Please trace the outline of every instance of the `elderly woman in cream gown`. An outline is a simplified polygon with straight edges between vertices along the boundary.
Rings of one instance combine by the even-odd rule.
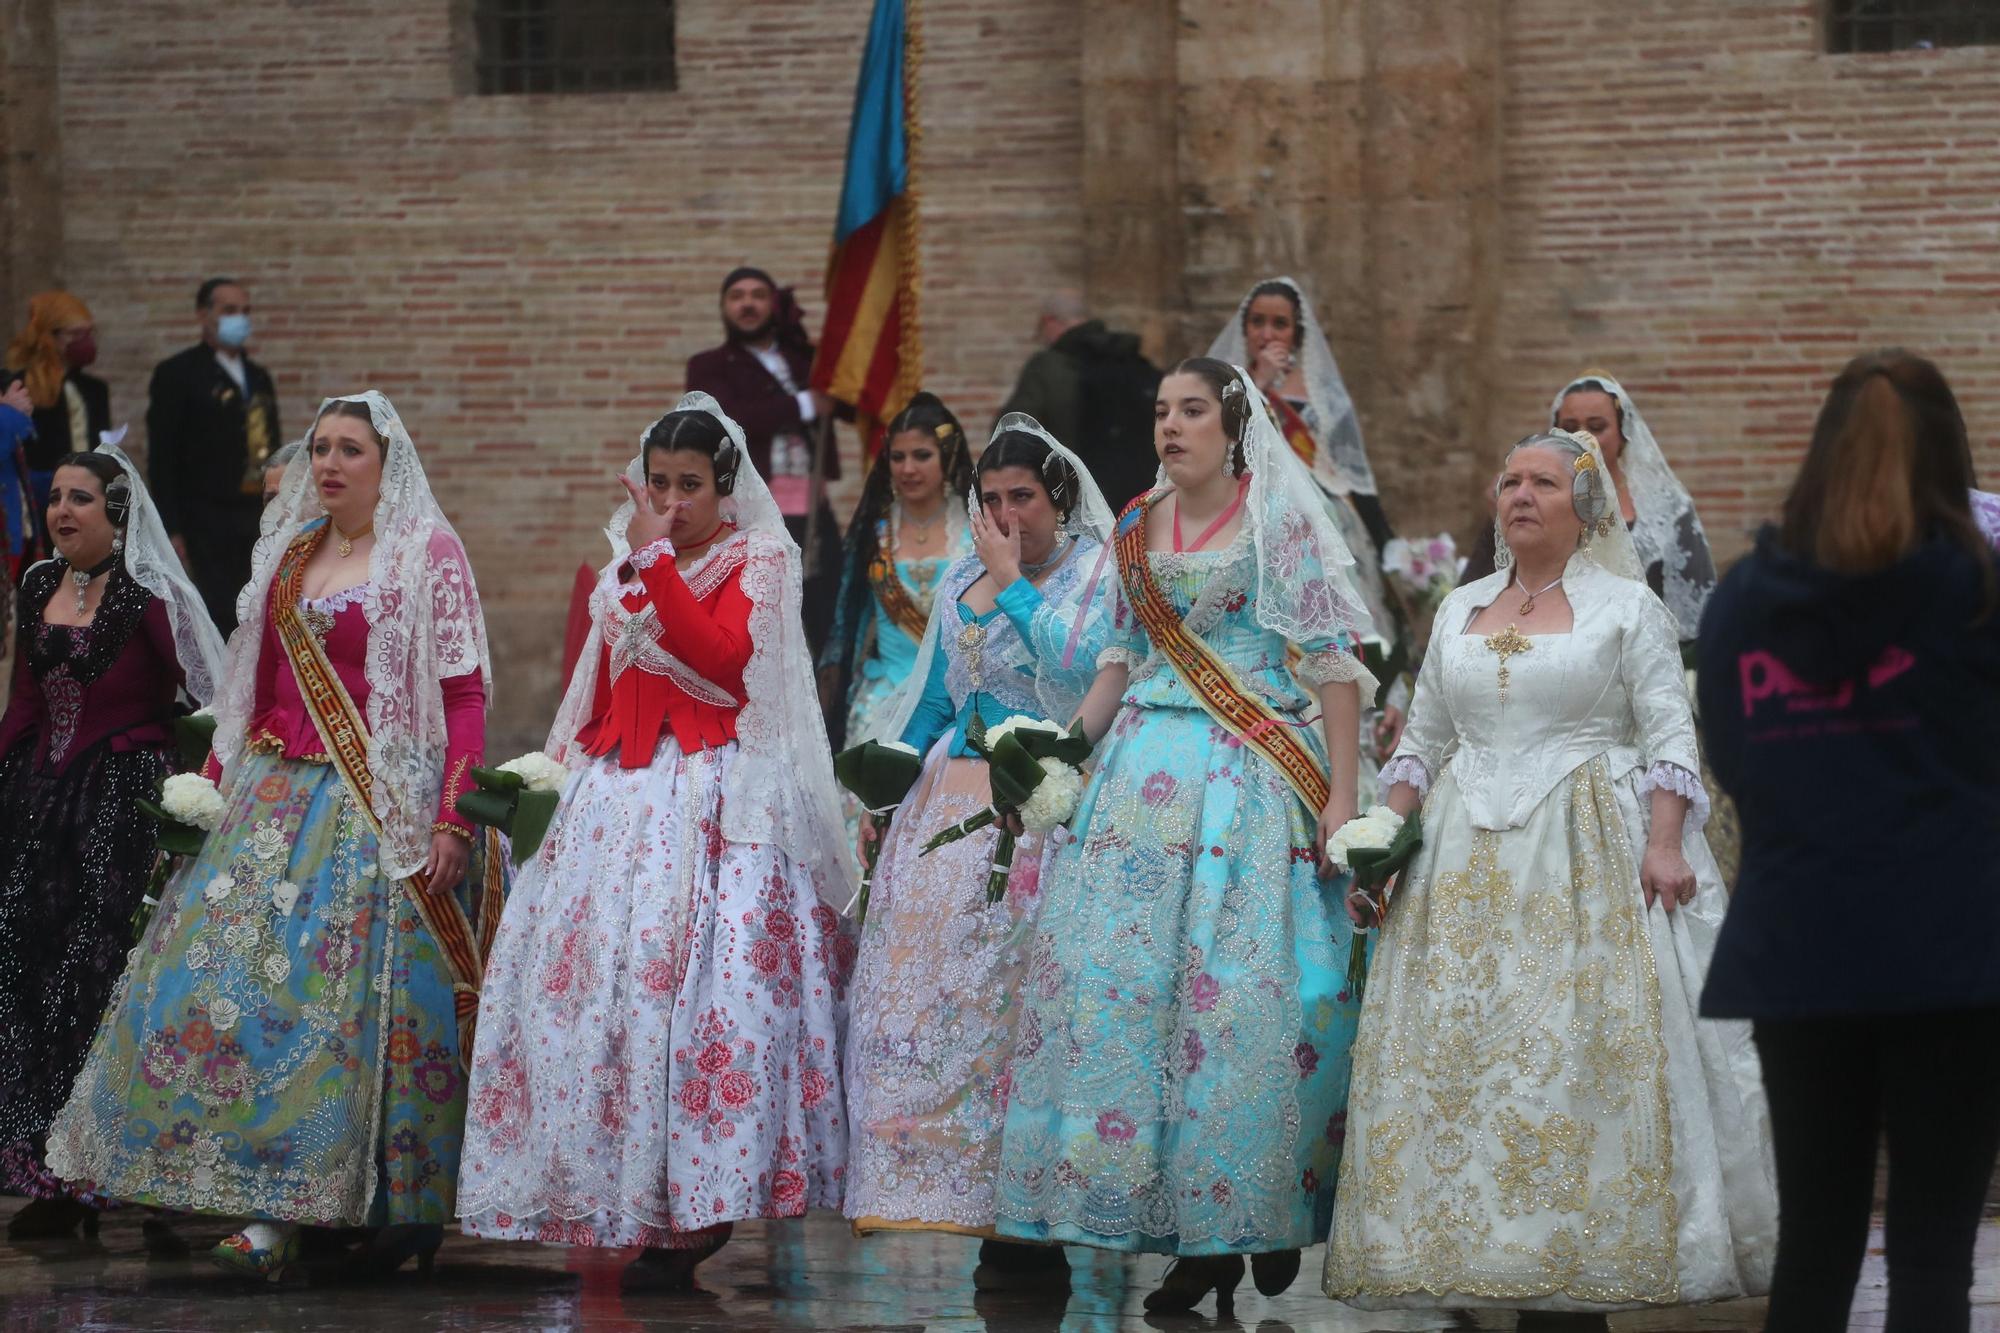
[[[1551,432],[1516,444],[1499,483],[1500,568],[1444,601],[1401,746],[1382,774],[1399,813],[1422,805],[1424,843],[1391,897],[1367,981],[1325,1279],[1328,1295],[1365,1308],[1478,1306],[1585,1312],[1731,1298],[1766,1290],[1776,1229],[1767,1116],[1747,1025],[1697,1022],[1697,1002],[1726,902],[1699,825],[1707,810],[1672,616],[1644,583],[1592,437]]]

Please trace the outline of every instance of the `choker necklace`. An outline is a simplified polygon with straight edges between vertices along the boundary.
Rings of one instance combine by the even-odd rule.
[[[716,525],[707,536],[699,541],[676,546],[677,554],[692,550],[699,550],[711,544],[728,524],[727,519],[719,519]]]
[[[362,530],[351,535],[344,533],[329,519],[337,540],[337,549],[340,557],[345,558],[352,555],[355,542],[372,533],[373,529],[372,519]]]
[[[69,577],[74,587],[77,601],[76,610],[79,615],[86,611],[87,593],[90,585],[95,578],[111,569],[118,559],[116,551],[88,570],[72,566]]]
[[[1024,559],[1019,563],[1022,573],[1032,579],[1046,571],[1060,560],[1065,553],[1071,541],[1069,534],[1064,533],[1059,535],[1049,555],[1040,563],[1031,563]]]
[[[1518,614],[1526,616],[1532,612],[1537,598],[1562,583],[1562,575],[1538,591],[1530,592],[1521,581],[1518,567],[1515,572],[1514,583],[1527,597],[1518,607]]]

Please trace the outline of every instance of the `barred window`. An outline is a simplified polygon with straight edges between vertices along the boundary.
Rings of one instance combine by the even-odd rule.
[[[473,0],[472,14],[476,44],[476,87],[479,94],[568,93],[674,89],[674,0]]]
[[[1826,35],[1828,52],[1836,54],[1883,52],[1941,47],[2000,44],[2000,0],[1828,0]]]

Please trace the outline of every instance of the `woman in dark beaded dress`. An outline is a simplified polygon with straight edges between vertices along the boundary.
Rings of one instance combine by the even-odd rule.
[[[44,1162],[45,1133],[79,1070],[132,943],[131,922],[154,860],[156,827],[135,801],[155,795],[168,768],[172,720],[183,708],[181,696],[205,701],[219,672],[222,641],[178,567],[134,467],[113,445],[70,457],[55,472],[46,521],[58,555],[29,569],[20,586],[12,698],[0,722],[0,1188],[32,1199],[9,1223],[9,1240],[42,1239],[95,1229],[95,1210],[50,1173]]]

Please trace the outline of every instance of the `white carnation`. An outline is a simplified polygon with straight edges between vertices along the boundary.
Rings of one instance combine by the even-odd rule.
[[[1018,811],[1024,830],[1030,833],[1045,833],[1070,821],[1080,801],[1083,785],[1081,771],[1054,759],[1046,758],[1039,761],[1046,776]]]
[[[1344,867],[1351,866],[1350,853],[1357,849],[1380,850],[1388,848],[1393,842],[1404,820],[1387,806],[1377,805],[1362,815],[1344,824],[1328,840],[1326,856],[1335,864]]]
[[[190,715],[191,718],[204,719],[213,719],[216,715],[212,706],[203,706]]]
[[[197,773],[182,773],[167,777],[162,788],[161,806],[176,821],[212,832],[222,820],[226,806],[216,786],[209,778]]]
[[[534,792],[555,792],[560,790],[567,776],[567,767],[539,751],[531,751],[498,766],[498,771],[518,775],[523,779],[525,789]]]
[[[1023,714],[1014,714],[985,731],[985,743],[989,749],[998,744],[1003,737],[1018,731],[1036,731],[1051,735],[1063,735],[1063,729],[1051,722]]]
[[[919,751],[913,746],[899,740],[878,742],[882,748],[915,757],[921,757]]]

